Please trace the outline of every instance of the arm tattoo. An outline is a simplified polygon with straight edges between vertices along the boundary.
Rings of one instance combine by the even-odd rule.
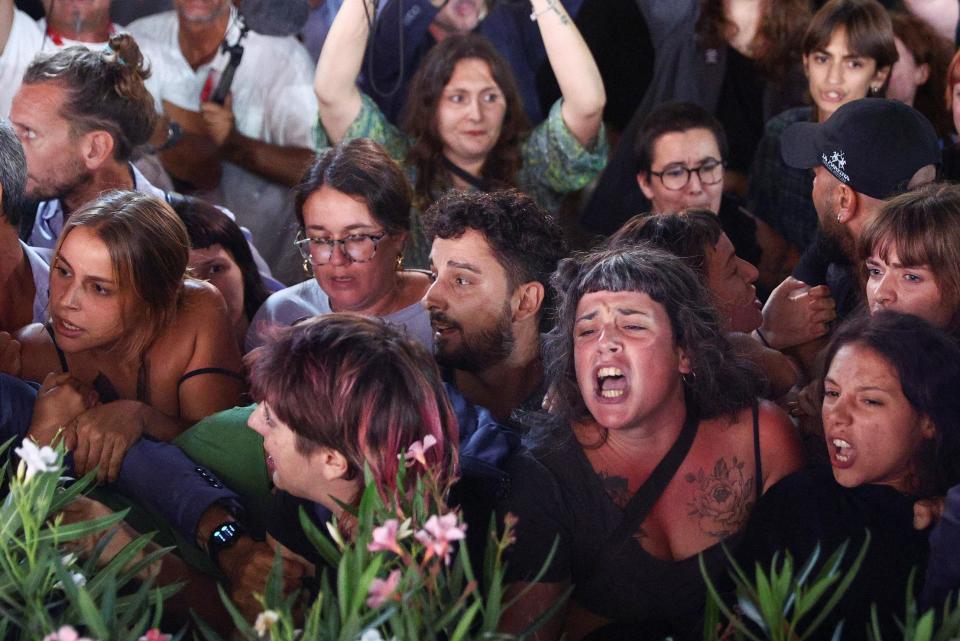
[[[754,480],[752,476],[745,477],[744,472],[745,463],[734,456],[729,466],[723,457],[717,460],[711,474],[705,474],[702,468],[695,474],[691,473],[685,474],[685,481],[695,486],[695,494],[688,504],[690,510],[688,515],[695,518],[701,531],[710,536],[717,538],[723,538],[738,531],[745,523],[752,509],[755,499],[753,492]]]

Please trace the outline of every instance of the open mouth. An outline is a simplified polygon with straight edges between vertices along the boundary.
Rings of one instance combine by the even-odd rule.
[[[609,399],[614,399],[622,397],[626,393],[627,381],[621,369],[616,367],[607,366],[599,368],[596,375],[598,392],[601,397]]]
[[[853,456],[853,446],[846,440],[839,438],[833,438],[830,442],[833,448],[833,458],[840,463],[849,463]]]

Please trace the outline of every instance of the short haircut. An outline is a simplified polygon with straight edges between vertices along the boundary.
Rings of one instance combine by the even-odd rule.
[[[691,209],[679,213],[659,215],[637,215],[630,219],[608,239],[607,247],[611,249],[622,247],[628,247],[644,244],[662,249],[680,258],[700,276],[706,278],[707,248],[715,247],[723,232],[717,217],[712,211],[700,209]]]
[[[399,457],[412,443],[432,436],[437,443],[424,454],[428,464],[441,480],[451,478],[455,472],[458,446],[457,422],[435,360],[427,350],[382,319],[347,313],[330,313],[282,329],[262,347],[247,356],[253,398],[267,402],[277,416],[297,434],[296,447],[304,455],[323,447],[340,452],[349,462],[347,477],[363,479],[364,466],[369,465],[374,482],[384,496],[395,490]]]
[[[203,249],[219,244],[228,252],[240,270],[243,284],[244,305],[244,313],[248,321],[252,321],[256,313],[269,294],[260,275],[249,245],[238,224],[217,207],[200,199],[189,196],[181,196],[171,200],[171,205],[186,227],[192,248]]]
[[[803,53],[808,56],[816,51],[825,50],[836,30],[842,27],[845,31],[849,50],[856,55],[873,59],[878,69],[892,66],[898,58],[890,16],[884,6],[875,0],[830,0],[814,14],[803,40]]]
[[[554,391],[554,413],[567,423],[587,417],[587,409],[580,391],[575,372],[573,335],[579,302],[585,295],[599,291],[622,292],[642,292],[664,307],[677,346],[685,350],[693,372],[684,383],[686,401],[697,407],[703,419],[725,415],[730,416],[754,403],[761,390],[758,381],[763,376],[751,364],[736,354],[721,329],[718,315],[702,280],[679,258],[660,249],[642,245],[611,249],[576,255],[561,262],[551,282],[559,297],[556,328],[547,336],[544,370],[549,373],[551,387]]]
[[[891,199],[885,203],[877,215],[867,223],[858,240],[859,257],[864,261],[877,252],[884,260],[893,245],[900,263],[907,267],[927,266],[932,272],[945,302],[953,311],[947,330],[960,338],[960,186],[946,183],[931,183]]]
[[[468,230],[475,230],[483,234],[495,257],[506,272],[511,290],[525,283],[536,281],[544,285],[545,291],[550,292],[549,279],[557,264],[566,254],[566,246],[561,229],[551,216],[530,197],[513,189],[490,192],[449,192],[427,210],[424,215],[424,227],[428,239],[440,238],[445,239],[458,238]]]
[[[106,49],[91,50],[83,46],[68,47],[52,54],[38,55],[25,72],[23,83],[27,85],[48,82],[60,84],[67,92],[60,116],[69,122],[73,135],[80,135],[97,130],[109,131],[114,141],[114,158],[118,161],[128,161],[136,148],[146,143],[154,132],[157,120],[154,100],[143,84],[150,74],[135,39],[127,33],[119,33],[111,36]]]
[[[648,115],[638,130],[634,143],[634,160],[636,173],[647,173],[651,171],[656,143],[663,136],[669,133],[682,132],[701,128],[709,130],[715,137],[723,161],[726,157],[728,152],[727,140],[722,124],[704,108],[690,102],[671,102],[659,106]]]
[[[156,337],[172,322],[178,311],[189,257],[189,239],[183,223],[167,203],[139,192],[117,190],[105,193],[69,217],[60,236],[55,252],[55,260],[69,234],[78,227],[86,227],[107,246],[120,294],[123,298],[124,332],[117,346],[119,353],[138,360]]]
[[[915,316],[884,310],[871,315],[856,316],[839,327],[825,352],[819,386],[822,399],[825,376],[838,351],[846,345],[861,345],[874,351],[891,365],[897,373],[904,395],[917,413],[930,419],[935,429],[933,451],[921,452],[921,496],[941,496],[960,481],[960,349],[955,340],[925,320]]]
[[[374,219],[391,235],[409,231],[410,224],[411,191],[403,171],[378,143],[366,138],[358,138],[343,142],[315,159],[295,190],[295,210],[300,227],[304,226],[303,208],[308,198],[323,187],[327,186],[340,192],[363,200]]]
[[[0,188],[3,192],[0,196],[0,210],[6,222],[15,227],[19,225],[20,212],[24,204],[27,175],[26,161],[23,148],[16,134],[8,120],[0,118]]]

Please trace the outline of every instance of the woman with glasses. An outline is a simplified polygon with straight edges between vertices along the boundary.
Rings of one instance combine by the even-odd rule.
[[[296,211],[301,229],[296,243],[304,260],[304,267],[314,278],[276,293],[267,300],[255,316],[247,335],[246,350],[261,346],[271,326],[286,326],[308,317],[333,312],[353,312],[380,317],[405,329],[407,335],[428,347],[432,347],[432,333],[427,312],[419,302],[430,285],[429,273],[403,269],[403,250],[410,224],[410,189],[403,172],[378,144],[367,139],[354,139],[340,145],[317,159],[296,189]]]

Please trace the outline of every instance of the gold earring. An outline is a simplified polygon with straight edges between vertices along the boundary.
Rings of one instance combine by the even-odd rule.
[[[310,263],[308,259],[304,259],[303,264],[303,268],[306,274],[310,276],[311,272]]]
[[[403,255],[401,252],[397,257],[395,267],[396,271],[402,271],[403,269]]]

